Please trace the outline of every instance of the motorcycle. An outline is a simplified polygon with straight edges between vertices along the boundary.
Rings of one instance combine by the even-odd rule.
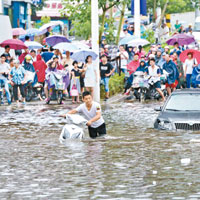
[[[60,104],[62,104],[63,98],[63,92],[65,89],[65,84],[63,79],[66,75],[66,71],[60,70],[56,72],[53,71],[49,72],[46,76],[46,80],[49,80],[50,81],[50,85],[53,90],[52,91],[49,98],[48,99],[46,103],[49,104],[51,100],[57,99],[57,103]],[[54,98],[53,99],[53,95],[54,93],[56,97]]]
[[[39,96],[40,100],[42,99],[42,95],[43,85],[42,83],[38,83],[38,82],[34,84],[34,80],[36,75],[37,70],[36,72],[26,71],[26,76],[25,81],[26,83],[24,87],[25,87],[25,93],[26,97],[25,97],[27,102],[30,102],[35,96],[35,98]]]
[[[153,76],[149,77],[149,89],[146,95],[146,99],[156,100],[160,100],[162,98],[161,96],[156,89],[154,85],[158,80],[157,81],[157,77],[151,77]],[[161,86],[161,90],[163,93],[165,97],[167,94],[165,83],[166,81],[166,77],[165,75],[161,75],[160,78]]]
[[[154,86],[154,84],[158,81],[158,77],[149,76],[145,76],[144,72],[138,71],[137,73],[137,70],[134,74],[134,77],[131,88],[134,93],[134,96],[141,102],[143,102],[148,99],[154,99],[159,100],[161,97]],[[165,86],[166,74],[164,74],[160,77],[161,85],[161,90],[166,97],[167,93]]]
[[[148,92],[150,85],[149,87],[148,79],[145,78],[145,76],[144,72],[140,71],[136,71],[133,76],[134,76],[133,79],[132,85],[131,87],[135,97],[141,102],[143,102],[146,98],[147,90]]]

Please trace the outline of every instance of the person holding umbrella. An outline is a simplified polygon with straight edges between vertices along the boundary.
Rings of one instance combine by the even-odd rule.
[[[194,57],[193,59],[193,54],[192,52],[188,52],[187,54],[187,58],[184,63],[184,73],[186,80],[186,84],[187,88],[190,88],[191,83],[191,79],[193,70],[193,68],[198,66],[197,60]]]
[[[6,57],[6,61],[5,62],[9,64],[11,58],[10,51],[10,46],[8,45],[5,46],[5,50],[4,54]]]

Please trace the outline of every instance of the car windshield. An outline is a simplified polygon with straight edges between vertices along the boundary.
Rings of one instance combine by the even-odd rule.
[[[172,95],[165,108],[165,110],[172,111],[200,111],[200,94],[176,94]]]
[[[200,22],[196,22],[194,26],[194,27],[193,31],[196,32],[200,31]]]

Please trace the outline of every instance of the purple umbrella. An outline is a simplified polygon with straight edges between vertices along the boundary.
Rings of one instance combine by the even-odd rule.
[[[166,43],[169,45],[174,45],[175,41],[176,43],[177,41],[180,46],[184,45],[188,45],[194,42],[195,42],[194,36],[185,34],[176,34],[166,41]]]
[[[65,37],[60,35],[53,35],[55,36],[50,36],[46,38],[46,43],[51,46],[53,46],[57,44],[63,42],[68,42],[68,43],[72,42]]]

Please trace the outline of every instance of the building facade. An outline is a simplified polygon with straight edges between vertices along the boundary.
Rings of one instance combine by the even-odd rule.
[[[25,29],[29,27],[31,18],[30,19],[31,12],[30,10],[31,0],[3,0],[3,13],[4,15],[8,15],[10,18],[11,23],[13,28],[15,28],[20,27]]]

